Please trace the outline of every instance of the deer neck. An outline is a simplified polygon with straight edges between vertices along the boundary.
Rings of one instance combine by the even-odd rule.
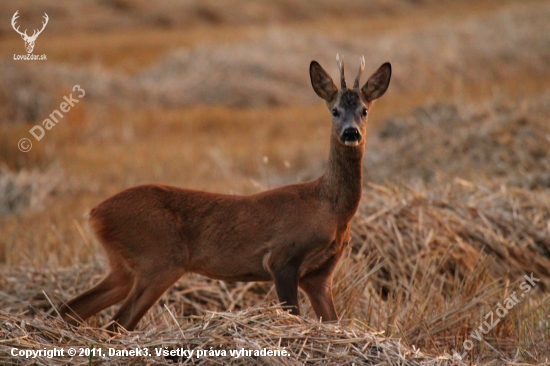
[[[364,150],[364,142],[354,147],[344,146],[336,140],[338,137],[332,135],[327,170],[320,180],[320,191],[322,196],[329,201],[334,212],[340,217],[350,220],[357,210],[361,198],[362,188],[362,165]]]

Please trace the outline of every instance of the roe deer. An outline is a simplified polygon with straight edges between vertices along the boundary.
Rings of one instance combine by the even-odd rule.
[[[142,185],[122,191],[101,203],[89,212],[90,227],[105,249],[110,265],[110,273],[97,285],[64,305],[59,312],[66,321],[75,324],[112,305],[125,300],[114,317],[111,330],[120,326],[132,331],[139,321],[167,289],[186,272],[198,273],[214,279],[230,281],[274,281],[279,301],[290,307],[291,314],[299,315],[298,286],[307,294],[317,317],[326,322],[339,319],[332,298],[332,274],[350,240],[350,222],[358,207],[362,191],[362,165],[368,112],[374,101],[386,92],[391,78],[391,65],[385,62],[360,89],[359,83],[364,64],[363,57],[353,89],[347,89],[344,74],[344,65],[337,55],[341,84],[339,91],[325,70],[314,60],[310,65],[311,83],[316,94],[323,99],[332,115],[329,158],[326,172],[315,181],[285,186],[248,196],[218,194],[160,185]]]

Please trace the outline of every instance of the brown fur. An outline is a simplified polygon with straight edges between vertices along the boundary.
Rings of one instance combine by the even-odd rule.
[[[308,296],[316,315],[326,321],[338,320],[331,289],[333,271],[349,242],[349,224],[356,211],[361,197],[364,137],[358,146],[346,146],[340,139],[340,125],[344,122],[333,119],[328,168],[325,174],[315,181],[281,187],[250,196],[224,195],[160,185],[144,185],[128,189],[106,200],[90,211],[90,225],[98,240],[102,243],[109,259],[111,271],[99,284],[64,305],[60,312],[65,320],[72,323],[84,320],[107,307],[124,300],[113,320],[128,330],[132,330],[147,311],[169,287],[186,272],[195,272],[212,278],[230,281],[265,281],[274,280],[279,300],[290,306],[292,314],[299,314],[297,290],[300,286]],[[313,62],[310,70],[313,89],[326,100],[328,108],[345,108],[342,119],[357,119],[361,109],[370,106],[372,100],[360,90],[353,90],[354,96],[343,99],[357,102],[338,105],[342,92],[335,88],[330,77],[317,63]],[[389,82],[389,75],[379,87],[373,87],[376,93]],[[366,117],[361,125],[362,137],[365,133]]]

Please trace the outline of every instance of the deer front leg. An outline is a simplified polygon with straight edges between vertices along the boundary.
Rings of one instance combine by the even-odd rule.
[[[298,285],[299,265],[291,263],[287,263],[284,267],[273,270],[273,274],[276,290],[279,300],[283,306],[290,306],[290,313],[294,315],[300,315],[300,311],[298,301]]]
[[[306,275],[300,279],[299,284],[301,288],[305,291],[316,314],[323,321],[335,321],[339,319],[334,305],[332,293],[332,271],[328,272],[321,271]]]

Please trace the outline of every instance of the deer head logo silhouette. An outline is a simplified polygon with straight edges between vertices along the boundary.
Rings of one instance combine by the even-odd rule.
[[[19,34],[20,34],[25,43],[25,47],[28,54],[32,53],[37,38],[44,29],[47,24],[49,19],[46,12],[44,16],[45,21],[43,23],[42,29],[38,30],[34,30],[32,36],[27,36],[27,29],[23,32],[19,31],[19,26],[16,27],[16,20],[19,16],[17,10],[12,18],[12,22],[11,23],[14,30]]]

